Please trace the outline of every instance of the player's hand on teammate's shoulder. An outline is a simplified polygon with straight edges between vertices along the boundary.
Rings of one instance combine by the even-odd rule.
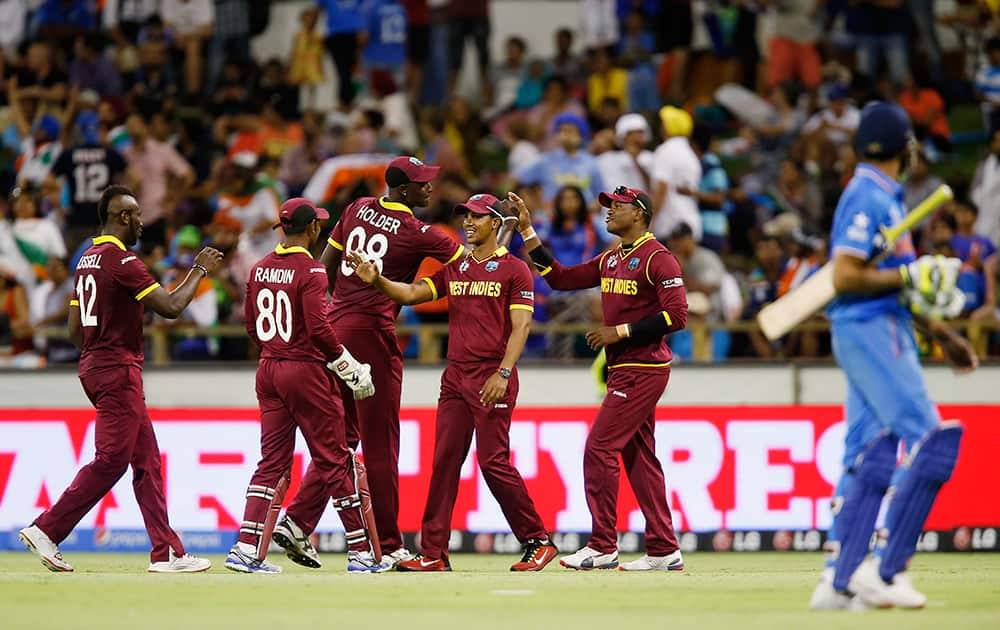
[[[200,267],[204,269],[209,276],[221,266],[224,255],[220,251],[210,247],[204,247],[195,258],[193,266],[196,268]]]
[[[349,266],[354,269],[357,276],[363,281],[369,284],[373,284],[379,276],[379,270],[375,264],[366,260],[360,252],[356,251],[352,251],[347,254],[346,260]]]
[[[522,232],[532,228],[531,214],[523,199],[511,191],[512,192],[508,192],[508,199],[513,205],[517,212],[518,220],[518,224],[517,228],[519,232]]]

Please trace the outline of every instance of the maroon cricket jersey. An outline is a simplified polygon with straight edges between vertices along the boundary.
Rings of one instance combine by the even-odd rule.
[[[401,307],[358,278],[343,258],[345,252],[358,251],[378,266],[382,276],[392,281],[412,283],[423,259],[430,257],[446,264],[457,259],[465,249],[444,233],[416,218],[407,206],[383,198],[365,197],[355,201],[345,209],[331,234],[328,243],[343,253],[333,292],[331,313],[335,321],[342,323],[349,319],[351,327],[392,328]]]
[[[144,359],[143,344],[143,324],[144,308],[140,301],[160,285],[152,276],[144,263],[116,237],[106,235],[93,238],[93,245],[82,255],[75,272],[75,290],[71,305],[79,307],[83,344],[79,367],[81,375],[93,370],[111,366],[128,365],[142,367]]]
[[[557,262],[540,272],[554,290],[568,290],[600,286],[604,325],[632,324],[654,316],[662,316],[667,323],[668,333],[684,328],[687,317],[687,304],[680,266],[675,256],[649,232],[634,242],[630,248],[617,247],[579,265],[564,267]],[[607,367],[667,367],[673,356],[662,337],[652,342],[640,342],[628,338],[606,347]]]
[[[246,329],[249,335],[261,348],[260,358],[265,359],[316,362],[328,362],[343,353],[330,320],[326,299],[327,283],[326,269],[304,247],[285,247],[279,243],[275,251],[259,261],[251,268],[246,287],[245,312]]]
[[[501,247],[484,260],[479,261],[470,252],[461,259],[445,266],[432,276],[421,279],[431,286],[435,300],[446,295],[449,297],[449,337],[447,359],[462,362],[489,360],[498,361],[503,358],[512,329],[510,311],[519,310],[534,312],[534,296],[531,272],[524,262],[510,254],[505,247]]]

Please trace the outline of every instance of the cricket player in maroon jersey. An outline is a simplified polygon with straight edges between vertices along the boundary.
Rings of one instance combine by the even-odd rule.
[[[152,544],[150,573],[181,573],[206,571],[212,565],[208,560],[187,555],[178,536],[169,525],[161,473],[161,457],[143,394],[143,317],[145,307],[169,319],[177,318],[192,300],[200,280],[218,268],[223,254],[209,247],[199,253],[183,282],[169,293],[152,276],[140,258],[127,249],[137,242],[143,231],[140,208],[133,193],[123,186],[112,186],[103,191],[97,206],[101,232],[81,258],[75,272],[75,289],[68,320],[70,339],[82,351],[78,371],[84,391],[96,409],[95,460],[83,467],[55,504],[19,533],[20,540],[52,571],[73,571],[73,567],[63,559],[57,546],[120,479],[130,464],[133,470],[133,490]]]
[[[333,230],[321,259],[333,283],[331,317],[341,341],[355,352],[359,361],[371,365],[377,396],[357,401],[348,395],[344,396],[348,445],[355,449],[360,438],[367,470],[372,502],[384,560],[389,567],[413,556],[404,548],[398,524],[399,499],[398,494],[399,415],[403,363],[394,327],[400,307],[357,277],[352,267],[343,258],[344,250],[361,252],[377,266],[384,278],[405,283],[412,282],[422,261],[428,256],[444,263],[457,259],[465,249],[439,230],[420,221],[413,214],[413,208],[426,206],[432,190],[431,182],[440,168],[426,165],[416,158],[403,156],[392,160],[385,171],[388,196],[359,198],[346,208]],[[305,509],[295,499],[289,512],[312,522],[319,521],[323,508]]]
[[[400,304],[416,304],[449,296],[449,330],[448,365],[443,375],[437,415],[432,478],[422,523],[421,554],[396,564],[398,571],[451,571],[447,546],[462,466],[475,431],[478,466],[513,531],[524,547],[523,559],[511,567],[512,571],[541,571],[557,554],[523,481],[510,459],[509,430],[518,390],[516,366],[530,331],[534,302],[533,281],[528,266],[497,244],[497,234],[507,213],[495,196],[483,193],[456,207],[456,212],[465,214],[464,226],[471,252],[415,284],[397,283],[379,274],[377,264],[366,262],[362,254],[352,250],[348,259],[360,278]]]
[[[348,572],[374,572],[383,569],[373,555],[362,512],[351,453],[346,444],[343,407],[334,380],[335,372],[356,398],[370,397],[374,393],[369,366],[358,362],[338,340],[327,311],[326,294],[328,284],[325,267],[313,259],[310,250],[316,242],[329,213],[304,198],[291,198],[281,205],[278,225],[284,232],[282,243],[250,269],[245,302],[245,318],[247,333],[262,350],[255,385],[261,413],[261,459],[250,482],[239,538],[226,559],[225,568],[244,573],[281,573],[281,569],[265,560],[272,535],[279,540],[275,525],[289,481],[297,428],[301,430],[311,455],[309,488],[298,495],[299,506],[319,506],[320,514],[331,497],[345,528],[348,547]],[[282,532],[285,537],[296,536],[309,555],[296,561],[318,569],[319,559],[307,538],[317,523],[295,518],[292,507],[288,512],[303,529]]]
[[[580,570],[617,568],[616,506],[619,483],[619,455],[646,521],[646,556],[621,565],[621,570],[683,570],[683,561],[673,528],[662,469],[654,450],[655,408],[668,382],[672,354],[663,336],[686,326],[687,305],[680,267],[674,255],[648,232],[653,206],[647,193],[621,186],[612,193],[601,193],[598,201],[608,209],[607,230],[621,239],[620,245],[583,264],[563,268],[542,245],[532,228],[530,213],[522,200],[511,194],[519,214],[519,227],[533,263],[554,290],[571,290],[601,287],[604,326],[586,333],[591,348],[606,348],[608,370],[607,393],[585,445],[584,474],[588,505],[592,515],[592,534],[587,546],[559,561],[564,567]]]

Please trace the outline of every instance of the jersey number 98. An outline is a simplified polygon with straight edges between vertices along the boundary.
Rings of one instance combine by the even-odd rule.
[[[383,268],[383,258],[387,254],[389,245],[387,237],[383,234],[377,233],[368,238],[364,229],[360,226],[354,228],[348,236],[345,249],[345,253],[357,251],[362,253],[366,260],[373,263],[381,274]],[[341,273],[345,276],[351,276],[355,272],[344,259],[341,264]]]
[[[262,288],[257,294],[256,304],[258,309],[258,315],[256,319],[256,335],[261,342],[268,342],[277,335],[286,343],[290,342],[292,329],[292,306],[287,293],[283,289],[273,292],[267,288]]]

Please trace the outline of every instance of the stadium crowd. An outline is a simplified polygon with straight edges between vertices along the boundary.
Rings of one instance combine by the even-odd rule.
[[[384,167],[395,155],[411,154],[442,168],[422,218],[463,239],[451,209],[474,192],[514,190],[538,211],[537,232],[566,265],[584,260],[612,245],[596,195],[620,185],[647,190],[656,208],[652,230],[682,262],[692,319],[713,324],[752,320],[761,307],[793,288],[827,260],[827,236],[838,195],[857,163],[852,140],[862,106],[872,100],[896,100],[910,113],[920,144],[920,158],[904,184],[909,207],[940,185],[943,171],[957,196],[914,235],[919,251],[959,256],[969,319],[997,320],[997,246],[1000,241],[1000,19],[996,0],[962,1],[946,16],[931,1],[740,0],[732,3],[673,0],[581,0],[579,23],[553,32],[555,54],[542,59],[517,35],[504,41],[502,59],[490,58],[490,0],[371,0],[303,2],[297,30],[284,57],[255,60],[249,42],[268,28],[270,2],[239,0],[0,0],[0,352],[59,361],[76,360],[70,343],[33,334],[37,329],[65,324],[75,263],[97,228],[96,202],[103,188],[117,181],[137,190],[145,226],[139,253],[168,288],[204,244],[225,252],[225,271],[203,283],[180,322],[202,326],[240,322],[246,272],[278,242],[273,226],[282,199],[301,194],[328,208],[334,218],[351,199],[384,190]],[[828,336],[806,331],[769,344],[759,333],[713,330],[711,359],[828,356]],[[600,317],[595,294],[560,294],[536,277],[536,321],[591,322]],[[244,339],[206,336],[174,339],[173,359],[247,359],[250,351]],[[590,356],[581,336],[554,334],[531,339],[528,356],[567,358]],[[402,322],[445,322],[447,307],[433,303],[402,311]],[[978,108],[974,130],[952,133],[949,115]],[[684,330],[669,339],[676,355],[693,357],[693,334]],[[334,81],[337,103],[323,104],[319,88]],[[936,33],[945,28],[959,47],[943,51]],[[474,63],[474,90],[460,81],[465,63]],[[695,30],[707,35],[704,47],[692,44]]]

